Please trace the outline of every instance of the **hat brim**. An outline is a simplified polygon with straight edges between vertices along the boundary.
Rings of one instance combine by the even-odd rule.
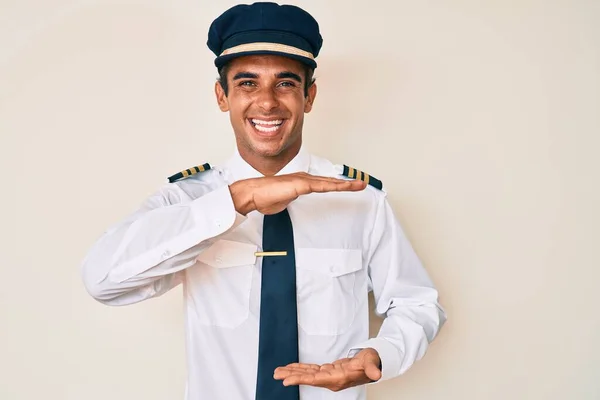
[[[269,50],[255,50],[253,51],[249,51],[226,55],[217,57],[214,62],[215,66],[219,69],[224,65],[233,59],[238,58],[243,56],[258,55],[274,55],[286,57],[291,59],[296,60],[308,66],[314,70],[317,66],[315,60],[310,58],[288,53]]]

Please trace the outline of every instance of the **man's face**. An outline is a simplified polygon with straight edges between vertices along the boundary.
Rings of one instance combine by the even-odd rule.
[[[312,85],[307,96],[305,96],[305,69],[300,62],[284,57],[269,55],[257,55],[240,57],[232,60],[227,74],[228,92],[227,97],[220,84],[216,84],[215,90],[219,106],[222,111],[228,111],[240,153],[253,158],[261,158],[283,156],[289,153],[294,153],[301,147],[304,113],[310,112],[316,93],[316,85]]]

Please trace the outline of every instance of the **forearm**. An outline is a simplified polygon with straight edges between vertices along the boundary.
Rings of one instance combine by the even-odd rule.
[[[196,257],[208,246],[210,239],[222,234],[240,222],[227,187],[222,187],[190,202],[162,206],[144,211],[140,211],[108,231],[94,244],[84,260],[82,267],[83,280],[87,290],[94,298],[106,302],[140,288],[147,288],[155,282],[194,264]]]
[[[358,345],[354,348],[372,347],[379,352],[382,364],[382,380],[393,378],[405,372],[424,355],[430,343],[437,335],[446,319],[446,314],[438,302],[438,293],[427,273],[396,219],[387,201],[382,200],[378,207],[373,228],[368,247],[369,272],[376,304],[376,314],[385,318],[379,333],[376,337]]]
[[[382,380],[394,378],[406,372],[413,364],[424,356],[431,342],[435,338],[446,319],[445,313],[436,301],[418,302],[394,299],[389,309],[385,314],[385,318],[377,336],[353,347],[354,351],[364,348],[374,348],[378,352],[382,365]]]

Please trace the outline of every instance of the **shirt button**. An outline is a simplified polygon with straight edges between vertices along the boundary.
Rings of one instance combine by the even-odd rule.
[[[161,258],[164,259],[165,259],[169,257],[170,253],[168,250],[166,250],[162,253]]]
[[[221,264],[222,263],[222,259],[221,258],[217,258],[215,259],[216,263]]]
[[[330,265],[329,268],[329,272],[333,273],[335,271],[335,267],[334,265]]]
[[[217,227],[220,227],[221,225],[221,221],[219,220],[215,220],[215,223]]]

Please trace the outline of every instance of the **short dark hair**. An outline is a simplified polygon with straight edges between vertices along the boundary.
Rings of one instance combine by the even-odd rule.
[[[303,64],[304,72],[304,91],[305,97],[307,97],[309,88],[313,85],[315,81],[314,76],[314,69],[308,66]],[[222,87],[226,96],[228,95],[228,87],[227,76],[230,68],[230,64],[226,62],[218,71],[219,76],[218,81]]]

